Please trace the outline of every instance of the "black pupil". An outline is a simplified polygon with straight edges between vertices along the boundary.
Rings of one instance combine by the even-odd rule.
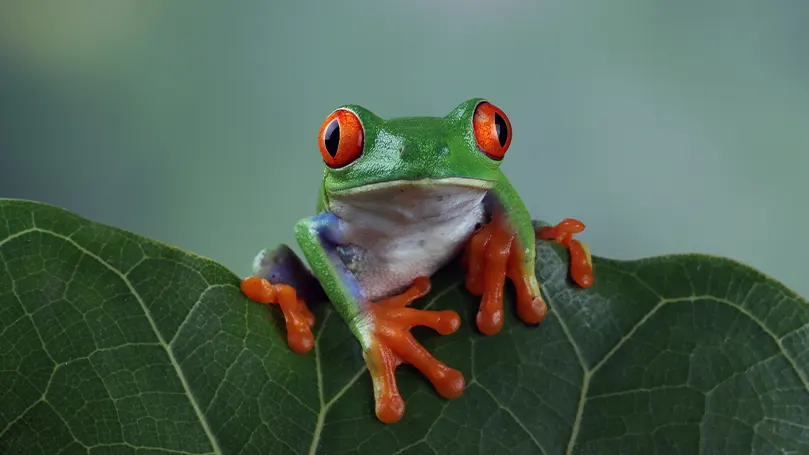
[[[332,157],[335,157],[337,153],[340,139],[340,129],[338,120],[334,119],[327,127],[324,136],[325,145],[328,152]]]
[[[505,121],[499,113],[495,113],[494,120],[500,146],[503,147],[507,141],[508,133],[508,128]]]

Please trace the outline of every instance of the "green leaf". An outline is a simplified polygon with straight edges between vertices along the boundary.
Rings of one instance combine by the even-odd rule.
[[[539,327],[525,326],[510,313],[502,333],[493,337],[480,336],[473,324],[478,302],[462,288],[462,273],[453,265],[434,277],[433,292],[419,304],[457,310],[462,316],[462,329],[449,337],[418,329],[415,333],[436,356],[464,373],[469,387],[458,400],[445,401],[409,366],[400,367],[398,377],[407,407],[403,421],[385,426],[374,418],[372,387],[356,341],[340,318],[325,304],[315,305],[317,348],[307,355],[296,355],[287,347],[280,310],[248,301],[238,290],[239,278],[213,262],[114,228],[93,223],[63,210],[31,202],[0,199],[0,454],[305,454],[309,453],[428,454],[734,454],[809,453],[809,305],[782,285],[752,269],[726,259],[694,255],[668,256],[625,262],[594,257],[597,284],[585,291],[568,283],[565,249],[539,241],[538,276],[553,310]]]

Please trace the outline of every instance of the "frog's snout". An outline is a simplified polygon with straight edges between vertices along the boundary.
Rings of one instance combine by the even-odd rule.
[[[409,144],[411,145],[404,144],[400,147],[399,152],[400,157],[403,157],[413,155],[428,155],[433,154],[433,156],[443,156],[448,155],[450,151],[447,142],[440,142],[438,143],[423,145],[425,144]],[[422,153],[418,153],[420,149]]]

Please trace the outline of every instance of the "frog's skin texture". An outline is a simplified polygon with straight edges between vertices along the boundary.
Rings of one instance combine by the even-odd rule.
[[[305,302],[328,298],[358,339],[374,384],[377,417],[388,424],[400,420],[405,406],[396,386],[395,369],[401,362],[411,363],[428,377],[440,394],[448,399],[460,396],[465,386],[463,375],[435,358],[409,334],[412,326],[427,326],[445,335],[455,332],[461,321],[454,311],[417,310],[406,306],[429,291],[429,277],[457,256],[467,270],[466,289],[482,298],[475,324],[486,335],[498,334],[503,325],[503,288],[507,277],[516,287],[518,316],[526,323],[538,324],[547,312],[535,274],[535,236],[565,244],[571,252],[571,277],[585,288],[594,282],[588,248],[571,237],[585,226],[570,218],[555,226],[536,229],[520,197],[499,168],[512,139],[511,125],[505,113],[484,99],[471,99],[461,104],[444,117],[412,117],[384,120],[359,105],[345,105],[336,110],[323,122],[317,139],[326,168],[319,194],[316,215],[298,222],[295,228],[296,238],[311,269],[311,273],[287,246],[262,251],[255,259],[252,276],[242,282],[242,292],[256,302],[280,304],[286,320],[288,341],[293,350],[302,354],[312,349],[314,319]]]

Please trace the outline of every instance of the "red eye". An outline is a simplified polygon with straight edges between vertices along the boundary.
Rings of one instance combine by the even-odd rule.
[[[490,103],[484,102],[477,106],[473,119],[473,128],[476,141],[481,151],[491,158],[497,160],[502,160],[510,144],[512,136],[510,121],[503,111]]]
[[[321,126],[319,134],[319,147],[325,163],[331,168],[339,168],[350,164],[360,157],[364,143],[364,132],[359,118],[351,111],[340,109],[330,115]]]

